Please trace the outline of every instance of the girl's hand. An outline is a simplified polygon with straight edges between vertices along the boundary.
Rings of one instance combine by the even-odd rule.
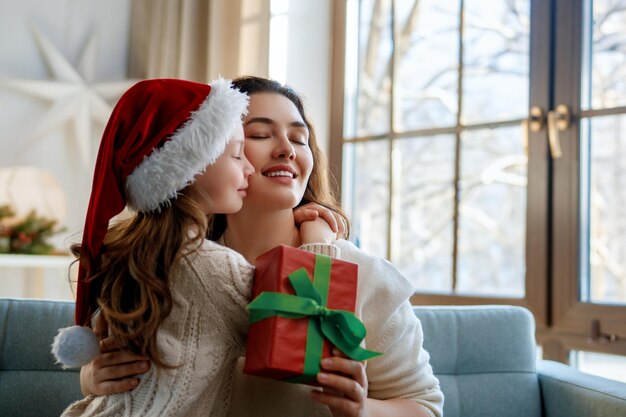
[[[294,210],[295,225],[300,227],[303,222],[316,220],[320,217],[326,221],[330,227],[331,230],[336,234],[338,238],[345,238],[347,227],[344,218],[334,211],[327,208],[316,203],[308,203],[295,209]]]
[[[150,368],[150,361],[146,357],[135,354],[118,346],[112,336],[108,336],[108,324],[101,313],[97,319],[94,332],[100,340],[100,354],[89,363],[81,368],[80,377],[81,392],[85,395],[106,395],[130,391],[138,385],[139,379],[134,377],[145,372]]]
[[[324,387],[323,391],[312,391],[311,394],[312,399],[328,406],[331,412],[334,417],[364,417],[367,415],[366,410],[368,387],[368,382],[364,363],[355,361],[346,357],[337,348],[333,348],[333,357],[323,359],[321,365],[324,370],[317,375],[317,381]],[[323,371],[333,371],[335,373],[327,373]]]

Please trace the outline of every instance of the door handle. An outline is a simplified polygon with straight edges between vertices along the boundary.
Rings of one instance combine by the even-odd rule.
[[[556,108],[548,113],[547,117],[548,131],[548,138],[551,156],[554,159],[560,158],[562,154],[560,143],[559,132],[569,129],[571,122],[571,115],[568,105],[561,104],[556,106]]]

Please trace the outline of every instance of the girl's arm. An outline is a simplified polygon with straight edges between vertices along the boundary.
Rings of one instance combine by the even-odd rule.
[[[346,238],[347,225],[343,217],[336,212],[316,203],[308,203],[295,209],[294,210],[294,217],[296,226],[300,227],[304,222],[316,220],[316,219],[320,218],[326,221],[330,228],[335,234],[337,238]]]
[[[336,240],[336,233],[331,228],[325,219],[319,217],[314,220],[306,221],[300,224],[299,228],[302,245],[313,244],[330,244]]]
[[[339,258],[339,248],[335,245],[331,243],[337,240],[338,235],[343,235],[345,231],[345,224],[340,216],[331,210],[319,205],[315,203],[309,203],[294,210],[294,217],[296,224],[299,228],[300,238],[301,244],[300,248],[310,252],[323,254],[335,258]]]

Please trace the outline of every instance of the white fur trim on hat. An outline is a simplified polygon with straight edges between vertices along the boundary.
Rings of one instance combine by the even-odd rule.
[[[147,212],[155,210],[165,204],[192,181],[197,174],[204,172],[207,166],[215,162],[224,151],[227,143],[247,112],[248,96],[233,88],[229,80],[219,79],[211,83],[211,91],[198,109],[190,114],[189,119],[160,148],[155,150],[139,164],[137,168],[126,178],[127,204],[136,211]]]
[[[52,346],[52,351],[57,361],[65,368],[76,368],[81,367],[87,364],[100,353],[98,338],[90,328],[79,326],[72,326],[60,329],[58,333],[55,337]]]

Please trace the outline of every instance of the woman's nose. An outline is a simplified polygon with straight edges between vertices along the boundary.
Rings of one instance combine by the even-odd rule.
[[[272,155],[276,158],[287,159],[291,160],[295,159],[296,155],[294,146],[291,142],[287,137],[280,137]]]

